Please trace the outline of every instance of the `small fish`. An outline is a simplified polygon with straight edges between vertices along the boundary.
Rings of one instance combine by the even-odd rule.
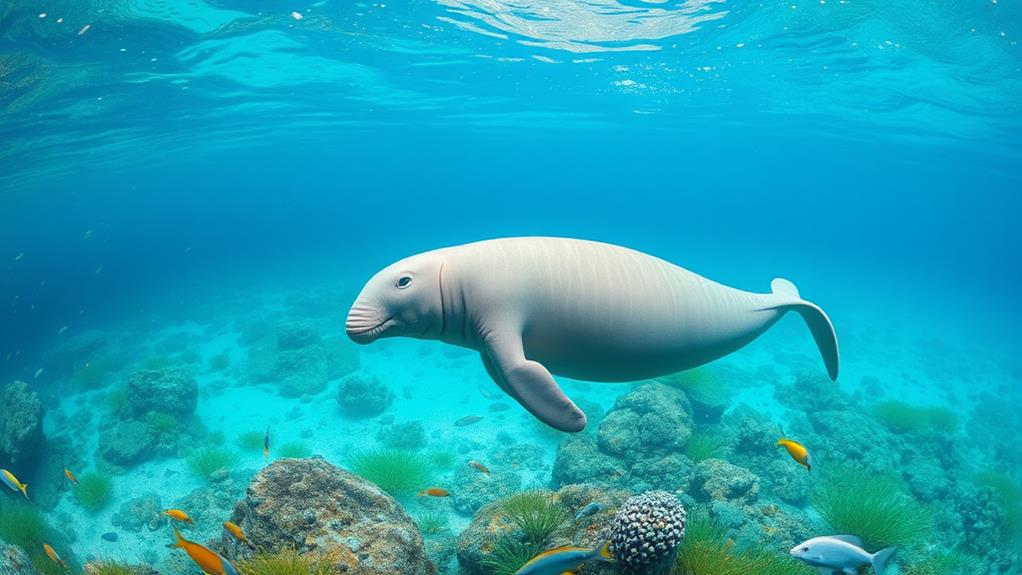
[[[38,368],[36,372],[34,374],[34,379],[38,379],[43,373],[44,372],[43,368]]]
[[[5,469],[0,469],[0,481],[13,491],[17,492],[18,491],[22,492],[26,499],[28,499],[27,490],[27,484],[22,483],[9,471]]]
[[[91,28],[91,24],[85,24],[77,33],[78,37],[83,35]]]
[[[250,549],[255,550],[255,546],[250,542],[241,528],[234,523],[228,521],[223,523],[224,528],[236,539],[249,547]]]
[[[604,505],[598,502],[593,501],[588,504],[577,512],[574,518],[576,521],[594,514],[604,509]]]
[[[451,494],[445,489],[436,487],[432,487],[427,489],[426,489],[419,492],[418,496],[421,497],[429,496],[434,497],[447,497]]]
[[[480,462],[473,460],[468,461],[469,466],[484,474],[489,475],[490,471],[485,465]]]
[[[894,551],[894,547],[889,547],[872,554],[865,551],[859,538],[851,535],[836,535],[812,538],[798,545],[790,550],[790,555],[795,558],[826,573],[843,574],[855,574],[863,567],[872,566],[876,575],[882,575],[886,562]]]
[[[163,514],[171,518],[171,519],[185,523],[192,524],[194,523],[193,519],[185,512],[183,510],[175,509],[163,510]]]
[[[189,556],[200,568],[204,572],[210,575],[238,575],[238,571],[230,561],[219,554],[199,544],[184,539],[175,527],[175,534],[176,542],[171,546],[183,549]]]
[[[812,462],[807,449],[799,443],[794,441],[782,438],[778,440],[777,445],[782,446],[786,449],[793,460],[807,468],[807,471],[811,472]]]
[[[94,230],[92,229],[88,229],[83,235],[83,239],[87,240],[91,238],[94,232]]]
[[[16,260],[14,261],[19,261],[23,259],[25,254],[23,253],[25,252],[19,252],[14,259]]]
[[[495,393],[487,387],[480,385],[478,389],[480,394],[484,399],[491,400],[498,399],[499,395]]]
[[[49,544],[43,542],[43,548],[47,556],[54,562],[66,570],[69,568],[67,564],[56,552]]]
[[[57,336],[62,335],[69,329],[68,326],[64,325],[66,326],[62,326],[58,331]]]
[[[294,10],[291,14],[292,18],[299,22],[303,18],[302,14]]]
[[[545,551],[536,556],[516,571],[513,575],[560,575],[574,572],[584,563],[592,561],[613,561],[609,549],[609,541],[596,549],[571,546],[559,547]]]
[[[454,423],[455,426],[460,427],[471,425],[476,423],[482,420],[482,416],[470,415],[471,416],[466,416],[459,419]]]
[[[72,483],[78,485],[79,481],[73,473],[66,467],[64,469],[64,473],[65,475]]]
[[[264,437],[264,461],[268,461],[269,454],[270,450],[271,441],[270,436],[270,429],[268,426]]]

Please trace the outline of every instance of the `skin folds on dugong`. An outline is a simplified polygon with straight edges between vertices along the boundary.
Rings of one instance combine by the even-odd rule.
[[[820,308],[802,299],[794,285],[784,279],[773,280],[770,293],[760,294],[729,288],[653,256],[611,244],[564,238],[525,237],[490,240],[430,251],[398,261],[377,273],[365,286],[347,315],[346,332],[354,342],[368,344],[379,338],[399,336],[438,340],[478,351],[487,373],[504,391],[545,423],[564,431],[582,431],[587,418],[561,390],[551,374],[593,381],[618,382],[641,380],[695,367],[736,351],[763,333],[790,310],[802,314],[819,348],[830,378],[837,378],[839,362],[837,339],[830,321]]]

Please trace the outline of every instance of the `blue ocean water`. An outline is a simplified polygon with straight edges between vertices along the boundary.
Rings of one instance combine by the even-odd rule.
[[[266,428],[345,468],[354,453],[388,446],[382,429],[418,421],[430,452],[449,450],[514,478],[488,499],[458,500],[459,471],[439,471],[432,482],[452,491],[451,501],[401,500],[413,517],[437,510],[451,527],[426,542],[449,551],[484,504],[523,488],[561,489],[564,437],[546,432],[490,381],[474,357],[431,344],[394,339],[344,351],[361,359],[354,376],[378,378],[395,398],[385,414],[354,420],[338,412],[338,372],[307,358],[268,374],[259,359],[299,322],[324,342],[343,341],[344,318],[360,288],[375,272],[399,258],[436,248],[498,237],[542,235],[593,239],[645,251],[732,287],[765,293],[774,277],[788,278],[830,315],[842,346],[841,417],[867,418],[872,441],[898,456],[880,461],[856,439],[842,453],[832,430],[813,419],[819,388],[794,383],[805,373],[824,374],[811,337],[797,317],[788,318],[750,346],[707,367],[727,396],[725,420],[692,431],[724,437],[723,461],[755,471],[761,455],[741,452],[742,417],[814,439],[823,456],[898,476],[906,495],[937,509],[933,533],[894,561],[903,572],[953,550],[982,573],[1018,573],[1018,551],[995,560],[987,547],[1018,549],[1019,449],[1022,366],[1018,357],[1022,125],[1022,4],[1016,1],[948,2],[827,0],[754,3],[711,1],[434,0],[398,3],[109,0],[16,2],[0,5],[0,383],[26,382],[44,410],[41,438],[20,454],[0,436],[0,464],[45,492],[36,508],[62,534],[60,550],[77,566],[89,558],[154,561],[163,573],[190,572],[163,549],[173,533],[123,528],[122,506],[155,489],[164,508],[209,487],[187,471],[189,456],[211,444],[246,453],[234,437]],[[160,437],[136,460],[112,462],[102,437],[131,418],[113,408],[135,372],[183,368],[197,380],[196,428]],[[752,538],[753,505],[781,503],[797,526],[784,536],[825,534],[809,495],[783,499],[778,479],[763,472],[761,494],[723,513],[698,491],[694,459],[671,480],[648,477],[626,456],[628,476],[603,488],[677,491],[691,514],[712,506],[715,520],[733,519],[729,537],[786,552],[788,539]],[[197,504],[196,540],[214,539],[263,461],[260,452],[236,465],[226,500]],[[937,441],[883,424],[882,403],[950,411],[956,423]],[[95,511],[82,506],[57,470],[73,469],[113,478],[113,499]],[[565,383],[570,395],[609,411],[634,385]],[[495,573],[451,551],[433,556],[439,572]],[[502,432],[537,453],[528,463],[491,450]],[[984,516],[963,503],[983,489],[995,510]],[[23,428],[7,396],[2,429]],[[144,408],[136,418],[156,433],[152,415],[175,411]],[[468,427],[451,425],[463,416],[484,417]],[[300,393],[284,390],[291,376]]]

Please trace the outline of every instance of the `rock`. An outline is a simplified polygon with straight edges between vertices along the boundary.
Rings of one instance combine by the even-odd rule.
[[[240,526],[256,544],[272,550],[291,546],[304,553],[315,552],[327,554],[335,563],[335,571],[355,575],[432,575],[436,572],[425,554],[422,538],[413,520],[395,500],[370,483],[319,458],[281,459],[262,469],[249,484],[245,498],[236,504],[231,520]]]
[[[637,491],[662,490],[673,492],[680,490],[689,482],[694,470],[693,463],[687,458],[678,454],[672,454],[662,458],[653,458],[636,461],[629,471],[628,484],[630,489]]]
[[[600,450],[606,453],[630,460],[682,451],[692,432],[692,421],[688,412],[689,404],[683,392],[663,384],[652,383],[639,386],[629,393],[618,398],[613,409],[609,412],[599,426],[598,439]]]
[[[873,418],[854,411],[823,411],[807,414],[814,431],[821,437],[814,442],[816,452],[814,456],[817,461],[827,461],[828,465],[843,464],[849,465],[872,472],[883,473],[900,467],[900,450],[885,428]]]
[[[189,369],[180,367],[167,367],[158,369],[146,369],[135,371],[127,379],[127,412],[138,419],[153,411],[179,416],[188,416],[194,412],[197,404],[198,386],[195,378]]]
[[[454,509],[459,514],[470,518],[483,506],[518,491],[521,486],[521,478],[517,473],[501,471],[494,468],[488,476],[466,464],[457,466],[454,475],[451,501]]]
[[[752,503],[757,499],[759,492],[759,478],[749,470],[732,464],[720,459],[708,459],[697,464],[693,478],[690,484],[689,492],[698,500],[705,501],[719,501],[745,503]]]
[[[25,551],[19,547],[12,545],[8,545],[0,542],[0,575],[38,575]]]
[[[942,467],[930,461],[924,460],[910,461],[902,468],[902,473],[912,492],[924,502],[933,502],[945,497],[953,483]]]
[[[778,402],[787,407],[810,414],[814,412],[847,409],[853,405],[852,397],[840,390],[839,384],[818,373],[806,373],[797,375],[791,384],[780,384],[775,387],[774,397]]]
[[[344,414],[353,417],[371,417],[383,413],[393,402],[394,396],[392,392],[376,378],[358,374],[354,374],[342,380],[339,386],[337,400]]]
[[[311,345],[320,343],[321,338],[315,326],[311,321],[305,320],[296,320],[280,325],[277,329],[277,348],[279,351],[300,349]]]
[[[549,500],[559,504],[566,510],[566,519],[540,547],[547,549],[568,544],[586,547],[596,547],[611,539],[611,522],[618,508],[631,494],[626,491],[614,490],[594,485],[569,485],[549,494]],[[492,575],[493,571],[482,563],[490,556],[497,544],[503,540],[518,542],[520,533],[512,522],[504,513],[499,501],[488,504],[480,509],[471,523],[457,538],[457,550],[458,562],[465,575]],[[591,563],[582,571],[587,575],[609,575],[616,572],[610,563]],[[599,511],[576,520],[575,514],[592,502],[598,503],[603,507]]]
[[[148,425],[139,421],[130,420],[118,422],[100,434],[97,454],[107,463],[120,468],[129,467],[148,459],[153,453],[155,439],[151,433]]]
[[[424,448],[427,442],[424,429],[421,422],[415,421],[392,425],[380,428],[376,435],[376,439],[382,443],[385,447],[393,449],[412,450],[416,450]]]
[[[0,432],[0,462],[20,463],[33,458],[41,451],[44,439],[43,430],[43,407],[38,395],[24,382],[16,381],[4,386],[0,393]]]
[[[806,503],[814,485],[813,476],[803,467],[786,457],[782,459],[772,461],[764,467],[756,468],[761,472],[761,476],[764,486],[764,492],[768,492],[787,503],[800,506]]]
[[[144,529],[151,531],[157,531],[167,523],[167,517],[162,514],[163,508],[159,495],[150,492],[123,503],[111,519],[111,524],[129,532],[140,532]]]
[[[107,532],[101,535],[101,537],[104,540],[110,542],[117,542],[119,538],[117,532]]]
[[[617,482],[626,475],[627,471],[623,464],[614,457],[601,453],[594,442],[583,435],[570,435],[559,443],[552,475],[553,483],[558,486],[587,483],[602,484],[612,484]]]
[[[299,397],[306,394],[318,394],[326,388],[328,382],[327,371],[327,360],[322,347],[317,345],[293,350],[282,350],[277,352],[275,369],[279,387],[280,394],[285,397]]]

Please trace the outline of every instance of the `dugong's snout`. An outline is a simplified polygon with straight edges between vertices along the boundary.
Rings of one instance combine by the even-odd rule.
[[[355,302],[348,314],[345,326],[346,333],[351,340],[360,344],[369,344],[379,338],[395,321],[395,316],[385,317],[378,309],[361,302]]]

